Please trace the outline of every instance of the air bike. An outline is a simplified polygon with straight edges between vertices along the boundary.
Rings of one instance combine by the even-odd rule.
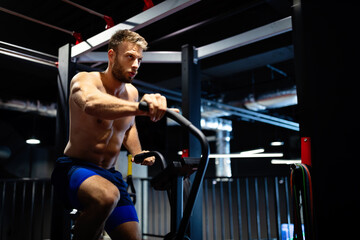
[[[201,187],[208,163],[209,151],[209,144],[204,134],[189,121],[181,115],[171,110],[167,110],[165,116],[177,122],[199,140],[201,147],[201,156],[197,157],[184,157],[178,161],[171,161],[167,162],[161,154],[155,151],[141,154],[135,156],[135,162],[140,163],[146,158],[150,156],[155,156],[156,160],[161,162],[162,171],[151,180],[151,184],[154,189],[157,190],[167,191],[170,203],[171,211],[171,231],[165,236],[164,240],[190,240],[186,233],[192,211],[193,211],[194,205]],[[188,177],[196,171],[189,193],[183,212],[179,211],[178,200],[179,202],[178,196],[182,196],[182,194],[177,194],[184,189],[178,189],[178,181],[184,177]],[[139,102],[139,109],[143,111],[150,111],[146,102]]]

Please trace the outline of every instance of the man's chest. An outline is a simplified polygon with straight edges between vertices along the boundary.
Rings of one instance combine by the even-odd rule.
[[[128,117],[124,117],[114,120],[113,121],[113,130],[117,132],[119,134],[123,133],[123,134],[134,124],[135,118],[134,116],[130,116]]]

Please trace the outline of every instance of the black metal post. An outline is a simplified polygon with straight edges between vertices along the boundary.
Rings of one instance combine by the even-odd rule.
[[[74,63],[71,62],[71,44],[67,44],[60,48],[59,47],[58,66],[58,79],[57,77],[58,95],[57,113],[56,122],[56,141],[58,154],[62,154],[68,140],[69,126],[69,108],[68,103],[70,83],[71,79],[75,73],[75,69]]]
[[[171,209],[171,233],[176,233],[177,230],[179,226],[181,219],[183,215],[183,190],[182,192],[183,186],[183,177],[177,177],[172,180],[171,197],[170,196],[171,203],[170,201]]]
[[[68,140],[69,126],[69,110],[68,103],[70,82],[75,73],[75,64],[71,62],[71,44],[67,44],[59,48],[58,65],[58,76],[57,80],[58,90],[58,102],[57,106],[56,129],[56,145],[57,155],[61,155],[63,152],[65,147]],[[64,209],[63,205],[55,198],[54,199],[52,213],[52,217],[51,240],[66,240],[70,239],[70,216]]]
[[[359,50],[359,44],[356,34],[358,27],[358,14],[354,5],[336,1],[293,0],[293,26],[296,76],[300,122],[300,132],[303,137],[311,137],[311,149],[314,210],[315,218],[314,226],[315,236],[308,239],[352,239],[358,226],[357,219],[360,213],[358,201],[353,194],[360,188],[358,152],[359,140],[359,124],[356,116],[358,108],[358,90],[357,86],[358,62],[354,58]]]
[[[200,129],[201,111],[200,113],[201,101],[201,89],[200,68],[197,55],[197,50],[193,46],[185,45],[182,48],[182,109],[184,117],[188,119],[194,126]],[[202,191],[200,191],[197,198],[190,221],[189,228],[190,226],[190,237],[193,239],[203,239],[202,236]],[[193,136],[189,134],[189,157],[196,157],[201,156],[201,148],[200,144],[197,139]]]

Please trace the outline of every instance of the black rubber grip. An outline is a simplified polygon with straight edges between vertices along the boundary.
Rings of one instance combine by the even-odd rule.
[[[138,108],[142,111],[148,112],[149,111],[149,107],[147,102],[143,101],[142,100],[139,104]]]
[[[155,152],[144,152],[146,153],[141,153],[134,156],[134,162],[140,164],[138,163],[142,163],[146,158],[153,156],[157,156],[153,153]]]

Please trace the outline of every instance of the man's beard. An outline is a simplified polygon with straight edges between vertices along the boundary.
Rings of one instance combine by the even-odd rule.
[[[132,83],[133,80],[135,76],[134,77],[128,76],[127,77],[127,73],[123,67],[118,64],[118,61],[115,60],[114,64],[112,68],[112,74],[115,79],[121,82],[126,83]]]

